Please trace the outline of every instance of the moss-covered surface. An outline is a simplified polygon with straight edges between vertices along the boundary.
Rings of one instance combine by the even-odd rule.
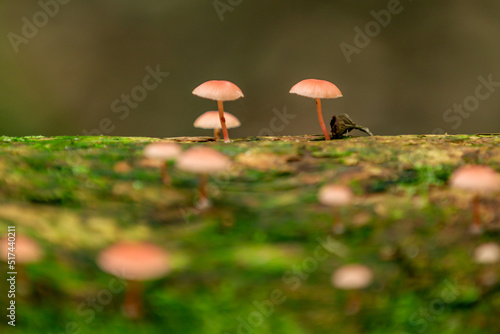
[[[228,155],[236,162],[231,171],[211,177],[212,209],[201,212],[194,208],[197,177],[172,168],[173,186],[168,188],[161,184],[158,167],[142,158],[142,149],[148,143],[160,139],[111,137],[0,137],[0,236],[11,225],[16,225],[18,234],[31,236],[41,244],[46,254],[42,262],[24,267],[31,282],[17,295],[17,326],[11,329],[2,313],[1,333],[224,333],[467,333],[498,333],[497,316],[500,305],[499,264],[479,265],[474,262],[473,251],[481,243],[498,239],[500,228],[500,200],[496,197],[482,198],[482,210],[486,233],[477,237],[468,233],[471,216],[469,205],[470,195],[449,189],[446,183],[454,169],[467,163],[486,164],[500,171],[500,135],[422,136],[362,137],[325,142],[318,136],[240,139],[228,144],[197,138],[172,138],[186,148],[196,145],[208,145]],[[123,293],[113,293],[111,302],[99,303],[113,278],[99,270],[95,263],[96,256],[104,247],[121,240],[146,240],[162,246],[172,254],[173,270],[166,278],[145,284],[146,315],[141,321],[126,320],[119,311]],[[316,202],[318,189],[329,182],[349,185],[357,195],[354,203],[340,211],[347,231],[339,236],[331,234],[332,211]],[[334,289],[330,282],[332,271],[347,263],[361,263],[373,269],[375,280],[372,286],[356,295]],[[346,314],[346,307],[354,296],[362,301],[362,309],[355,314]],[[5,314],[6,286],[2,279],[2,309]],[[318,249],[330,237],[331,253]],[[277,303],[271,306],[267,301],[271,296]]]

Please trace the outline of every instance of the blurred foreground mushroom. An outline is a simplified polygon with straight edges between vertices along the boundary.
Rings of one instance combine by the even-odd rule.
[[[452,175],[449,182],[451,187],[468,191],[473,194],[472,204],[473,210],[473,222],[471,228],[471,232],[474,234],[478,234],[482,232],[482,227],[480,213],[480,196],[500,192],[500,174],[493,169],[487,166],[477,165],[466,165],[456,170]]]
[[[330,140],[330,136],[323,119],[321,103],[321,99],[335,99],[343,96],[340,90],[332,83],[324,80],[310,79],[306,79],[296,84],[291,88],[290,93],[295,94],[302,96],[316,99],[317,110],[318,118],[319,122],[326,140]]]
[[[497,243],[493,242],[489,242],[479,245],[474,251],[474,261],[479,264],[484,265],[484,268],[482,268],[478,276],[478,281],[483,288],[488,288],[493,286],[497,284],[499,276],[496,264],[500,261],[500,247]]]
[[[212,173],[227,171],[231,165],[230,159],[225,155],[214,149],[207,147],[194,147],[184,152],[177,160],[177,167],[182,170],[192,173],[199,174],[199,195],[197,207],[200,209],[204,209],[210,206],[210,200],[209,202],[207,191],[208,175]]]
[[[367,287],[373,282],[373,274],[370,268],[359,264],[352,264],[350,265],[346,265],[338,269],[333,273],[331,281],[333,286],[338,289],[345,290],[352,290],[346,305],[346,314],[356,314],[361,308],[361,298],[357,291]]]
[[[164,184],[168,186],[171,184],[171,179],[170,174],[168,168],[168,163],[174,160],[181,154],[182,150],[179,144],[171,142],[158,142],[147,145],[144,149],[144,155],[146,158],[160,162],[161,177]]]
[[[123,242],[111,246],[101,252],[97,260],[97,264],[103,271],[115,276],[127,280],[126,293],[123,308],[124,315],[129,318],[136,319],[141,317],[142,313],[142,292],[143,286],[142,281],[153,280],[163,277],[170,271],[170,260],[167,252],[155,245],[147,243],[131,242]]]
[[[224,116],[223,103],[225,101],[233,101],[238,99],[244,96],[242,92],[239,87],[232,83],[228,81],[211,80],[204,83],[195,88],[192,93],[195,95],[203,98],[217,101],[218,105],[218,110],[221,126],[223,133],[224,138],[224,142],[228,143],[230,141],[226,125],[226,121]]]
[[[218,111],[207,111],[198,117],[195,121],[193,125],[197,128],[208,129],[214,129],[214,136],[217,141],[220,137],[220,130],[222,127]],[[227,112],[224,112],[224,116],[226,123],[227,129],[235,128],[241,125],[240,121],[233,115]]]
[[[332,231],[337,234],[343,233],[345,229],[342,219],[340,211],[341,206],[349,204],[352,200],[354,196],[353,192],[349,187],[341,185],[337,185],[331,184],[332,185],[327,185],[321,188],[319,192],[318,197],[320,203],[327,206],[332,207],[333,221],[332,227]]]
[[[29,237],[21,236],[18,234],[14,237],[6,236],[0,239],[0,256],[2,260],[8,263],[9,267],[9,271],[17,272],[17,281],[16,279],[17,291],[22,295],[28,295],[30,291],[29,277],[27,275],[24,267],[26,264],[38,262],[43,256],[43,252],[37,242]],[[14,254],[14,257],[9,257],[9,253]],[[15,262],[9,262],[13,260]]]
[[[475,262],[482,264],[490,264],[498,262],[500,259],[500,247],[497,243],[492,242],[488,243],[485,243],[477,247],[474,252],[474,256]]]

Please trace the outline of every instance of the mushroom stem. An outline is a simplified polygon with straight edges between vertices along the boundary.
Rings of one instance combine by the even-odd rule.
[[[352,291],[349,291],[348,299],[347,300],[345,309],[345,313],[348,315],[353,315],[357,313],[361,310],[362,304],[362,300],[360,291],[356,290]]]
[[[219,140],[220,138],[220,130],[219,128],[215,128],[214,130],[214,134],[215,140]]]
[[[200,209],[204,209],[209,207],[209,202],[207,190],[208,176],[208,174],[200,174],[199,177],[199,183],[198,188],[199,196],[197,206]]]
[[[333,217],[332,232],[335,234],[340,234],[344,233],[345,229],[345,227],[343,223],[340,208],[334,207],[332,211],[333,211]]]
[[[219,116],[221,124],[223,134],[224,138],[224,142],[226,143],[230,142],[230,141],[227,128],[226,125],[223,108],[223,101],[219,101],[221,100],[217,101],[218,105]]]
[[[18,294],[24,297],[31,295],[32,291],[32,286],[30,282],[29,277],[26,272],[24,266],[20,265],[17,265],[16,270],[17,268],[17,276],[16,283]]]
[[[161,178],[164,185],[169,186],[171,185],[171,178],[169,173],[168,168],[167,162],[163,162],[161,165],[160,169],[161,173]]]
[[[133,319],[137,319],[141,317],[142,313],[142,302],[141,298],[142,294],[142,283],[135,281],[127,281],[127,285],[125,297],[123,307],[123,311],[126,317]]]
[[[325,124],[324,121],[322,113],[321,99],[319,98],[316,99],[317,110],[319,122],[326,140],[330,140],[330,136],[327,129]]]
[[[481,233],[482,229],[482,226],[480,214],[480,200],[479,195],[475,195],[473,198],[472,202],[473,210],[473,222],[471,228],[472,233],[476,234]]]

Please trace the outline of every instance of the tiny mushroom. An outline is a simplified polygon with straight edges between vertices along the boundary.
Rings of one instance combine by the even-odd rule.
[[[343,233],[345,228],[341,218],[339,207],[346,205],[352,202],[354,195],[351,189],[348,186],[331,184],[322,187],[318,194],[318,199],[321,204],[332,207],[334,220],[332,228],[333,232],[339,234]]]
[[[17,264],[24,264],[37,262],[43,257],[43,252],[40,247],[36,241],[28,237],[22,236],[18,236],[12,241],[7,237],[3,237],[0,241],[0,255],[2,259],[7,262],[9,260],[8,253],[12,253],[15,254],[15,260]],[[13,251],[7,250],[13,246]]]
[[[238,99],[244,96],[240,88],[233,83],[226,81],[212,80],[204,83],[195,88],[192,93],[195,95],[203,98],[217,101],[218,105],[218,110],[221,126],[223,132],[224,140],[226,143],[230,141],[226,125],[226,121],[224,116],[223,103],[225,101],[233,101]]]
[[[217,141],[220,137],[220,130],[222,127],[218,111],[207,111],[198,117],[195,121],[193,125],[197,128],[208,129],[214,129],[214,136]],[[224,116],[226,123],[227,129],[239,127],[241,124],[237,117],[228,112],[224,112]]]
[[[144,155],[146,158],[160,162],[161,174],[162,181],[166,185],[171,185],[171,179],[170,174],[167,167],[168,162],[174,160],[181,154],[182,150],[179,144],[172,142],[156,142],[148,145],[144,148]]]
[[[163,277],[170,271],[170,261],[168,253],[161,248],[153,244],[138,242],[122,242],[111,246],[101,252],[97,260],[97,264],[103,271],[126,280],[126,293],[123,308],[124,313],[127,317],[135,319],[139,318],[142,313],[142,302],[141,298],[142,292],[142,281],[153,280]]]
[[[485,243],[477,247],[474,252],[474,256],[475,262],[482,264],[490,264],[498,262],[500,259],[500,247],[497,243],[492,242],[488,243]]]
[[[334,287],[341,290],[355,290],[351,292],[346,307],[346,313],[351,314],[357,313],[361,308],[361,298],[359,294],[356,290],[361,290],[369,286],[373,280],[373,274],[370,268],[359,264],[352,264],[343,266],[335,271],[332,276],[331,282]]]
[[[485,268],[481,269],[478,279],[482,286],[489,287],[494,286],[498,281],[498,275],[495,264],[500,261],[500,247],[497,243],[493,242],[488,242],[480,245],[475,249],[474,254],[474,259],[476,263],[480,264],[485,265]]]
[[[43,252],[38,243],[29,237],[17,235],[15,238],[13,237],[6,236],[0,239],[0,256],[3,261],[7,262],[11,260],[15,260],[15,271],[17,271],[17,290],[20,295],[29,295],[31,290],[30,281],[24,267],[27,264],[39,262],[43,256]],[[9,253],[14,254],[16,257],[9,256]]]
[[[361,289],[365,288],[370,285],[373,279],[373,275],[371,270],[367,267],[363,265],[355,264],[346,265],[336,270],[332,276],[332,284],[337,288],[343,290],[354,290]]]
[[[209,147],[195,147],[186,151],[180,155],[177,161],[177,167],[182,170],[192,173],[199,174],[199,191],[198,208],[206,208],[210,206],[208,198],[206,186],[208,181],[208,174],[226,171],[231,165],[230,159],[222,153]]]
[[[475,234],[482,232],[482,227],[480,215],[480,196],[500,192],[500,174],[493,169],[487,166],[477,165],[466,165],[456,170],[452,175],[449,182],[451,187],[468,191],[474,194],[472,202],[473,210],[473,222],[471,228],[471,232]]]
[[[307,79],[301,81],[293,86],[290,91],[290,93],[295,94],[302,96],[316,99],[317,111],[319,122],[326,140],[330,140],[330,136],[323,119],[321,103],[321,99],[335,99],[343,96],[339,88],[332,83],[324,80],[311,79]]]

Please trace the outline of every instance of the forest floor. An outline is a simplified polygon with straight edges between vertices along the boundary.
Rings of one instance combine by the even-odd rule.
[[[97,137],[0,137],[0,236],[6,234],[8,226],[16,226],[17,234],[29,236],[38,241],[46,253],[42,261],[25,267],[30,283],[17,297],[17,327],[7,326],[4,314],[0,327],[2,333],[198,333],[218,334],[241,333],[385,333],[498,333],[497,316],[500,305],[499,264],[479,265],[473,261],[474,248],[483,243],[498,240],[500,233],[500,198],[493,196],[481,198],[481,212],[485,231],[481,236],[468,233],[471,220],[470,194],[450,189],[447,183],[452,172],[464,164],[484,164],[500,171],[500,134],[477,135],[422,135],[354,137],[326,142],[320,136],[256,137],[237,139],[228,144],[203,137],[167,138]],[[166,278],[147,283],[144,298],[146,313],[141,321],[126,320],[119,310],[123,294],[114,294],[111,301],[92,306],[89,300],[107,287],[112,277],[100,271],[95,262],[98,253],[107,246],[122,240],[138,240],[152,242],[166,249],[172,256],[173,270]],[[144,145],[159,140],[180,142],[183,149],[199,145],[212,147],[229,156],[235,163],[229,171],[211,176],[209,192],[214,206],[202,212],[196,208],[197,176],[170,167],[173,183],[171,187],[162,185],[158,165],[143,158]],[[348,263],[361,263],[374,271],[374,284],[356,295],[363,307],[356,314],[346,314],[346,306],[353,294],[332,288],[331,277],[334,270]],[[330,183],[348,185],[356,195],[353,203],[339,210],[347,230],[341,235],[332,234],[333,210],[318,203],[317,194],[321,186]],[[325,247],[327,256],[318,257],[317,247]],[[3,300],[7,286],[3,279],[0,285]],[[268,302],[279,292],[279,302]],[[328,251],[328,244],[335,245],[337,251]],[[7,266],[2,264],[0,270],[7,272]]]

